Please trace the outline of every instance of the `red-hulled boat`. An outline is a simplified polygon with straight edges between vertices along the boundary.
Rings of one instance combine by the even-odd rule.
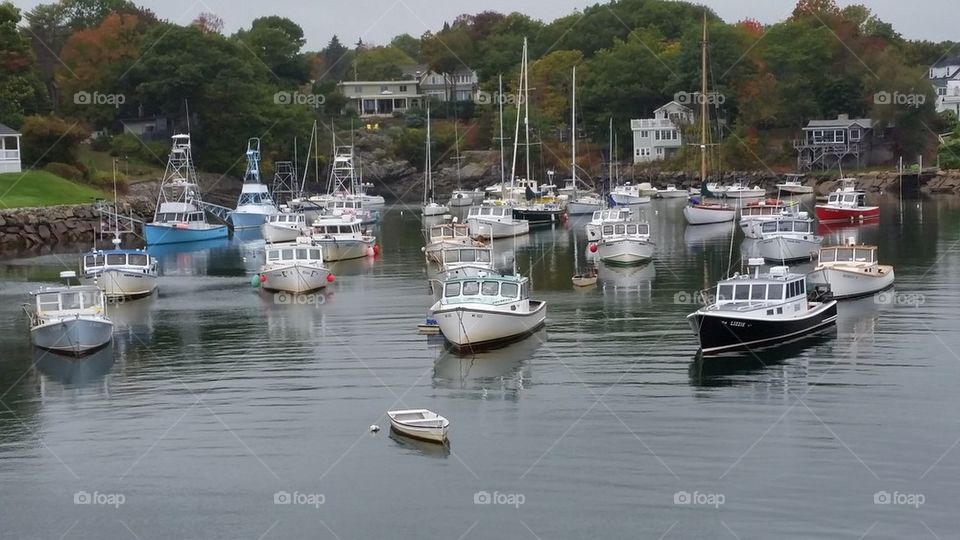
[[[834,192],[829,194],[828,202],[815,205],[815,213],[819,223],[860,222],[879,219],[880,215],[880,210],[878,206],[868,206],[865,202],[865,193],[856,189],[851,180],[844,180],[843,185]]]

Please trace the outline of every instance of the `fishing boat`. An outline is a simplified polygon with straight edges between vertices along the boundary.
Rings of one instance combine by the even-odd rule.
[[[484,192],[477,189],[472,191],[468,190],[455,190],[452,194],[447,206],[454,207],[467,207],[480,204],[484,198]]]
[[[738,182],[736,182],[723,191],[723,196],[726,198],[738,199],[759,198],[764,197],[766,193],[765,189],[758,186],[749,187],[745,184]]]
[[[627,266],[641,264],[652,260],[655,245],[650,239],[649,223],[619,223],[617,224],[605,224],[601,229],[601,236],[597,244],[597,257],[606,264]]]
[[[611,198],[616,205],[636,205],[649,203],[651,200],[650,196],[642,193],[640,186],[628,182],[614,187],[610,194]]]
[[[298,237],[308,235],[309,227],[307,223],[305,214],[301,212],[282,212],[268,216],[266,220],[260,227],[261,234],[266,243],[287,242],[295,241]]]
[[[469,267],[479,270],[490,271],[494,271],[493,252],[492,246],[486,245],[461,245],[459,246],[449,246],[442,249],[437,255],[439,262],[439,267],[441,272],[452,272]]]
[[[361,220],[350,215],[334,216],[322,216],[313,223],[309,235],[314,244],[322,247],[324,260],[329,262],[362,258],[376,253],[376,237],[363,233]]]
[[[546,302],[529,299],[529,279],[522,276],[492,274],[467,277],[456,277],[443,281],[443,295],[431,309],[445,339],[456,349],[474,349],[525,337],[544,324],[546,315]]]
[[[814,193],[814,187],[812,186],[804,185],[800,180],[805,175],[786,175],[789,179],[776,185],[778,191],[793,195],[804,195]]]
[[[512,207],[504,205],[484,205],[471,207],[468,211],[467,221],[471,237],[486,240],[519,236],[529,234],[529,221],[515,218]]]
[[[164,176],[161,183],[153,221],[144,225],[144,236],[148,245],[167,244],[213,240],[227,237],[229,232],[226,225],[209,223],[204,210],[208,205],[202,199],[193,162],[190,138],[189,134],[175,134],[172,138],[172,144]]]
[[[683,212],[685,218],[688,224],[693,225],[705,225],[730,222],[734,220],[736,216],[736,209],[730,206],[725,204],[704,202],[702,198],[694,197],[687,206],[684,207]]]
[[[822,247],[819,252],[818,263],[814,271],[810,275],[807,281],[828,284],[834,299],[841,299],[867,296],[889,288],[894,284],[895,276],[894,268],[889,265],[879,265],[878,260],[878,247],[871,245],[857,245],[852,242],[846,245]]]
[[[60,272],[60,278],[68,281],[65,286],[43,288],[33,294],[36,301],[32,304],[25,304],[23,308],[29,320],[31,341],[36,347],[58,353],[80,356],[91,353],[111,343],[114,331],[114,325],[106,315],[106,301],[104,293],[97,285],[70,285],[69,281],[76,278],[76,272],[71,271]]]
[[[601,236],[602,226],[609,224],[614,224],[625,223],[631,220],[632,211],[627,208],[611,208],[609,209],[595,211],[592,216],[590,221],[585,226],[588,241],[598,241]]]
[[[835,323],[837,316],[836,300],[818,302],[808,301],[805,275],[790,273],[789,268],[784,266],[771,267],[767,274],[759,274],[764,259],[756,258],[748,261],[754,272],[721,280],[717,286],[715,296],[710,303],[687,317],[689,323],[698,340],[702,353],[709,354],[755,348],[782,343]]]
[[[434,262],[441,265],[443,261],[442,253],[444,249],[465,246],[471,246],[476,244],[469,234],[469,226],[466,224],[452,222],[431,226],[427,232],[426,237],[426,244],[423,250],[428,262]]]
[[[828,196],[827,202],[815,205],[815,214],[820,223],[858,222],[879,219],[880,215],[880,210],[878,206],[868,206],[865,201],[865,192],[856,189],[854,179],[843,179],[839,188]]]
[[[821,247],[824,238],[814,234],[814,223],[812,219],[782,217],[775,220],[762,223],[760,237],[756,242],[756,249],[760,256],[767,260],[779,263],[811,259]]]
[[[363,182],[361,177],[361,180],[358,184],[358,191],[357,195],[360,197],[364,207],[373,210],[379,209],[385,207],[385,198],[382,196],[368,193],[369,188],[375,187],[372,183],[367,182]]]
[[[304,236],[293,242],[271,244],[266,247],[266,261],[259,271],[260,286],[265,290],[287,292],[297,294],[318,290],[327,286],[333,279],[331,272],[324,264],[323,250],[319,243]]]
[[[689,192],[683,189],[679,189],[673,184],[668,184],[665,189],[657,189],[657,197],[663,199],[682,198],[686,198],[689,196]]]
[[[432,174],[432,150],[431,125],[430,108],[428,104],[426,112],[426,134],[425,157],[424,180],[424,196],[422,208],[422,215],[426,217],[446,215],[450,209],[445,205],[437,203],[434,199],[434,186]]]
[[[95,249],[83,254],[81,261],[80,284],[96,286],[102,290],[108,300],[127,300],[151,295],[157,290],[158,261],[143,250],[124,250],[118,248],[120,241],[117,237],[114,249],[102,250]]]
[[[762,223],[778,219],[786,215],[787,205],[777,199],[770,199],[762,201],[752,202],[740,208],[740,218],[739,225],[746,238],[757,239],[761,237],[761,227]]]
[[[249,139],[246,153],[247,165],[242,188],[237,204],[236,209],[231,212],[229,218],[235,229],[252,228],[260,227],[269,217],[278,213],[278,209],[267,186],[261,182],[260,173],[260,138],[255,138]]]
[[[401,434],[413,438],[443,444],[447,439],[450,423],[448,419],[434,412],[424,409],[387,411],[392,429]]]

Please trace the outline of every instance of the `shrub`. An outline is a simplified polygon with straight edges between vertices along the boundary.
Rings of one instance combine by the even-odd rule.
[[[109,135],[102,135],[95,138],[91,141],[91,149],[98,152],[106,152],[110,151],[112,142],[112,137]]]
[[[71,163],[76,161],[76,150],[78,145],[87,138],[88,134],[74,123],[72,124],[54,115],[45,116],[35,115],[26,118],[22,128],[22,144],[25,163],[33,163],[39,165],[50,163]]]
[[[44,168],[44,170],[62,178],[76,182],[81,182],[84,178],[83,172],[76,167],[68,164],[57,162],[50,162]]]
[[[134,156],[139,154],[142,144],[138,138],[131,134],[123,133],[112,138],[110,146],[110,155],[115,157]]]

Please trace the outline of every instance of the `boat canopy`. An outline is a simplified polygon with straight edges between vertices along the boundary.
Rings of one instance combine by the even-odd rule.
[[[835,246],[820,249],[819,260],[820,263],[846,262],[863,263],[872,263],[877,262],[877,246]]]
[[[36,294],[36,304],[37,314],[41,316],[46,313],[56,312],[63,313],[102,312],[104,303],[102,291],[96,286],[72,286],[67,288],[42,290]]]
[[[718,282],[716,299],[711,308],[716,309],[757,309],[759,304],[782,304],[793,301],[799,298],[806,298],[806,280],[804,275],[790,274],[787,267],[772,267],[769,274],[752,277],[748,275],[740,275]]]
[[[601,234],[604,237],[631,236],[649,236],[649,223],[618,223],[616,224],[607,224],[602,227]]]
[[[318,246],[298,243],[275,247],[271,247],[266,250],[266,259],[268,264],[303,262],[314,262],[323,263],[322,249]]]
[[[471,303],[498,304],[514,302],[530,298],[527,278],[512,276],[478,276],[474,277],[455,279],[444,282],[443,304]]]
[[[449,248],[443,250],[443,259],[445,264],[472,263],[488,263],[492,262],[492,249],[481,247],[464,247],[460,248]]]
[[[146,253],[141,251],[125,250],[113,250],[107,251],[90,252],[84,255],[83,260],[83,272],[88,273],[113,268],[131,268],[148,269],[152,267],[154,263]]]
[[[769,221],[762,224],[762,233],[768,234],[779,233],[812,233],[813,229],[813,224],[812,220],[803,220],[781,219],[782,220]]]

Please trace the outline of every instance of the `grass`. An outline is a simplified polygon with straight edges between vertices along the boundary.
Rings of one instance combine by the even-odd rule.
[[[156,161],[152,163],[146,162],[136,157],[131,157],[126,160],[120,159],[117,164],[118,173],[129,181],[136,181],[143,178],[160,178],[164,172],[165,162]],[[80,145],[77,151],[77,160],[87,166],[90,171],[95,170],[112,176],[113,156],[106,152],[95,151],[88,145]],[[163,160],[167,156],[160,156]]]
[[[88,186],[75,183],[45,171],[32,170],[21,173],[12,173],[0,174],[0,209],[7,208],[48,206],[64,204],[78,204],[91,203],[96,198],[109,198],[109,194]]]

